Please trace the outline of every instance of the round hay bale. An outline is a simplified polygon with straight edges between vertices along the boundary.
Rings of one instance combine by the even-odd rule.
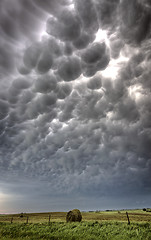
[[[81,212],[77,209],[75,209],[70,211],[69,211],[66,216],[66,222],[77,222],[75,221],[80,222],[81,222],[82,218]]]
[[[20,216],[20,218],[23,218],[23,213],[21,213]]]

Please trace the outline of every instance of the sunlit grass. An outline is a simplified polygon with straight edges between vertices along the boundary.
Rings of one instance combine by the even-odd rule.
[[[91,221],[89,222],[74,223],[56,222],[51,222],[50,225],[45,223],[41,224],[40,223],[34,224],[20,224],[0,223],[0,239],[4,240],[7,239],[48,239],[77,240],[75,239],[82,240],[100,240],[104,239],[110,240],[114,239],[116,240],[139,239],[143,239],[147,240],[151,239],[151,224],[147,223],[140,224],[134,223],[127,225],[126,223],[114,222],[104,222],[100,223],[96,221]]]
[[[47,239],[60,240],[58,239],[67,240],[100,240],[113,240],[123,240],[134,239],[151,240],[151,212],[147,212],[142,210],[127,210],[130,220],[130,225],[127,224],[126,210],[119,211],[106,211],[86,212],[82,212],[82,216],[83,218],[81,223],[66,223],[66,212],[37,213],[33,213],[23,214],[23,217],[20,217],[20,214],[8,215],[0,215],[0,240],[20,240],[31,239],[29,240]],[[13,219],[12,224],[11,221],[12,217]],[[49,215],[50,217],[50,223],[49,220]],[[28,218],[28,224],[27,221],[27,216]]]

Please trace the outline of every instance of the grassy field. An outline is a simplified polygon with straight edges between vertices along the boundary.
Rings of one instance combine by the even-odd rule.
[[[8,215],[0,215],[0,239],[4,240],[17,239],[28,239],[32,240],[41,239],[65,240],[63,239],[70,240],[94,240],[101,239],[105,240],[116,239],[124,240],[131,239],[140,239],[151,240],[151,212],[147,212],[142,210],[129,210],[128,212],[131,224],[129,225],[127,224],[127,220],[126,211],[122,211],[86,212],[82,212],[82,216],[83,218],[81,223],[66,223],[65,219],[67,214],[64,212],[38,213],[24,214],[24,217],[20,218],[20,214]],[[26,222],[28,217],[28,223]],[[50,223],[49,220],[49,215],[50,217]]]

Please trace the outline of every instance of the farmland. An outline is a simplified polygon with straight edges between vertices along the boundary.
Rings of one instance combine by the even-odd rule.
[[[151,212],[147,212],[142,210],[131,210],[127,211],[130,219],[130,225],[127,224],[126,210],[120,211],[106,211],[86,212],[82,212],[82,222],[80,223],[75,222],[71,223],[66,223],[66,213],[64,212],[33,213],[23,214],[22,218],[20,214],[4,215],[0,215],[0,239],[4,240],[8,239],[53,239],[80,240],[85,239],[89,240],[102,239],[124,239],[122,240],[131,239],[146,239],[151,240]]]

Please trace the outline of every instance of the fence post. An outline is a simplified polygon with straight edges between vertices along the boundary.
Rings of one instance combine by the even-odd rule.
[[[11,219],[11,225],[13,222],[13,216]]]
[[[26,223],[28,224],[29,217],[27,215],[27,219]]]
[[[129,219],[128,212],[126,212],[128,223],[129,226],[130,224],[130,220]]]
[[[49,215],[49,225],[50,223],[51,215]]]

